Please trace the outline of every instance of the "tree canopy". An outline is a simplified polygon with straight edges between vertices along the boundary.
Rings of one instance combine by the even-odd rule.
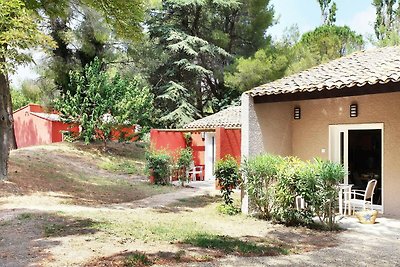
[[[204,115],[218,111],[226,105],[231,104],[232,99],[238,98],[239,94],[237,90],[225,86],[223,73],[225,68],[233,62],[235,55],[249,55],[269,43],[269,37],[265,34],[268,27],[272,25],[273,17],[273,9],[269,5],[269,0],[252,0],[248,1],[240,0],[219,1],[213,0],[196,1],[192,0],[165,0],[159,9],[153,9],[149,11],[149,18],[146,23],[149,27],[149,39],[156,44],[164,57],[160,65],[151,71],[149,80],[153,87],[153,91],[156,96],[155,106],[160,112],[160,126],[167,127],[178,127]]]

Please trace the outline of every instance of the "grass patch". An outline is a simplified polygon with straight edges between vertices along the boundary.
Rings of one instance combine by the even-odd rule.
[[[153,263],[148,257],[145,253],[136,252],[129,255],[124,259],[124,266],[129,267],[149,266],[153,264]]]
[[[46,237],[58,237],[72,235],[78,235],[91,234],[97,231],[94,227],[96,223],[89,219],[83,219],[69,218],[61,216],[55,217],[46,216],[40,219],[46,222],[43,225],[43,235]]]
[[[143,173],[143,168],[139,168],[138,164],[139,163],[132,160],[117,159],[116,157],[109,159],[100,163],[99,166],[102,169],[116,173],[123,174],[133,174],[142,175]]]
[[[22,221],[23,220],[28,220],[33,219],[34,214],[30,213],[22,213],[18,215],[17,218],[17,219]]]
[[[222,203],[217,206],[217,210],[220,214],[229,215],[231,215],[230,216],[239,214],[241,211],[241,209],[233,204],[229,205],[229,204]]]
[[[187,198],[180,199],[176,202],[168,206],[176,206],[190,208],[200,208],[205,207],[211,204],[220,202],[222,197],[218,196],[202,195],[203,196],[198,196]]]
[[[241,256],[274,256],[284,254],[288,254],[288,250],[284,248],[277,246],[267,246],[263,244],[259,244],[251,241],[244,241],[238,238],[227,236],[204,234],[200,234],[184,240],[183,243],[191,244],[191,245],[202,248],[213,249],[219,250],[227,254],[237,254]]]
[[[150,221],[145,218],[126,221],[112,221],[96,223],[94,227],[98,230],[106,232],[112,235],[123,236],[133,239],[137,239],[146,242],[157,242],[161,241],[172,242],[179,242],[200,234],[208,234],[209,232],[202,230],[197,223],[180,218],[175,217],[165,220],[161,217],[156,220],[154,218]]]
[[[133,145],[112,144],[115,154],[97,153],[93,145],[82,145],[87,151],[79,150],[72,144],[57,144],[14,151],[11,160],[11,168],[19,171],[10,171],[10,184],[0,184],[0,193],[27,194],[34,192],[60,192],[69,196],[63,203],[83,205],[98,205],[130,202],[156,195],[175,191],[174,187],[155,187],[141,181],[136,177],[125,175],[115,175],[115,172],[139,174],[144,163],[140,161],[117,154],[122,150],[124,155],[128,155],[129,150]],[[107,168],[115,171],[105,171],[98,166],[102,163]],[[141,150],[135,151],[140,154]]]

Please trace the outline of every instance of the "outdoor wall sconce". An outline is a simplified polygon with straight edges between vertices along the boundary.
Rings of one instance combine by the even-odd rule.
[[[294,110],[294,119],[296,120],[300,120],[301,118],[301,108],[299,107],[295,107]]]
[[[350,117],[358,117],[358,105],[356,104],[351,104],[350,107]]]

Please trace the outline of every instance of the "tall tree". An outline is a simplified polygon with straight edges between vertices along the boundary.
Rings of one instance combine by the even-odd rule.
[[[131,39],[137,39],[141,33],[141,23],[143,16],[143,11],[144,7],[143,0],[134,0],[130,1],[120,0],[102,0],[98,1],[90,0],[24,0],[1,0],[0,5],[1,14],[0,17],[0,132],[0,179],[5,179],[7,176],[7,171],[9,151],[9,143],[13,123],[12,114],[12,103],[8,78],[8,74],[14,70],[17,65],[30,61],[31,57],[25,51],[37,46],[48,47],[55,43],[50,38],[38,30],[38,22],[36,18],[40,16],[45,20],[49,19],[62,29],[65,23],[65,19],[68,15],[68,10],[71,5],[81,4],[92,8],[100,12],[107,23],[115,30],[116,34],[122,38]],[[62,46],[63,42],[59,41],[55,39],[59,49],[64,52],[68,52],[68,46]],[[36,12],[36,17],[32,12]]]
[[[87,64],[82,72],[78,71],[71,72],[71,87],[76,89],[63,94],[61,98],[57,99],[55,103],[56,107],[64,121],[71,123],[76,123],[80,125],[81,129],[79,137],[86,142],[90,142],[94,140],[102,140],[106,146],[111,137],[111,130],[115,127],[125,124],[131,125],[135,124],[148,125],[151,120],[153,104],[152,104],[153,98],[148,88],[142,87],[137,80],[128,81],[122,78],[118,75],[112,76],[104,70],[104,66],[100,60],[96,58],[93,62]]]
[[[357,34],[347,26],[323,25],[310,32],[305,33],[299,39],[299,32],[295,29],[291,29],[291,32],[280,41],[257,51],[252,57],[246,58],[239,58],[236,62],[233,68],[225,73],[225,77],[228,85],[235,88],[245,91],[254,87],[309,68],[345,55],[362,48],[364,43],[362,36]]]
[[[373,4],[376,9],[376,18],[374,26],[377,41],[373,43],[378,46],[400,45],[400,5],[399,1],[395,0],[373,0]]]
[[[187,122],[213,112],[218,111],[222,108],[221,104],[226,105],[234,98],[239,96],[238,92],[225,86],[223,73],[225,68],[232,62],[235,56],[250,55],[268,43],[270,39],[265,35],[266,30],[272,23],[273,11],[269,4],[269,0],[229,0],[225,1],[211,0],[198,1],[194,0],[163,0],[161,8],[151,10],[148,21],[150,38],[163,52],[165,56],[162,63],[152,72],[150,81],[154,88],[154,93],[158,96],[156,103],[158,109],[162,111],[160,115],[162,119],[161,126],[168,127],[178,127]]]
[[[10,139],[12,135],[12,127],[13,123],[12,110],[12,103],[8,77],[8,74],[13,72],[18,65],[23,64],[32,60],[31,55],[25,52],[28,49],[40,46],[48,47],[53,45],[52,41],[38,30],[37,23],[30,12],[25,7],[23,3],[19,0],[2,0],[0,3],[1,16],[0,14],[0,180],[6,179],[8,168],[8,161],[10,145]]]
[[[336,21],[336,17],[337,7],[335,2],[332,2],[332,0],[317,0],[319,4],[321,11],[321,20],[323,25],[333,25]]]

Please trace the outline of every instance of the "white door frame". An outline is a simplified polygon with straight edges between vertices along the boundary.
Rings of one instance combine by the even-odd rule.
[[[344,157],[343,159],[345,171],[344,183],[348,185],[348,130],[381,130],[381,185],[382,183],[381,194],[382,212],[384,212],[384,149],[384,123],[366,123],[364,124],[347,124],[329,125],[329,160],[335,162],[340,163],[340,133],[343,132],[344,134]]]
[[[214,166],[216,159],[216,147],[215,132],[206,132],[205,135],[205,162],[204,160],[205,168],[205,180],[213,180],[215,179],[214,170]]]

